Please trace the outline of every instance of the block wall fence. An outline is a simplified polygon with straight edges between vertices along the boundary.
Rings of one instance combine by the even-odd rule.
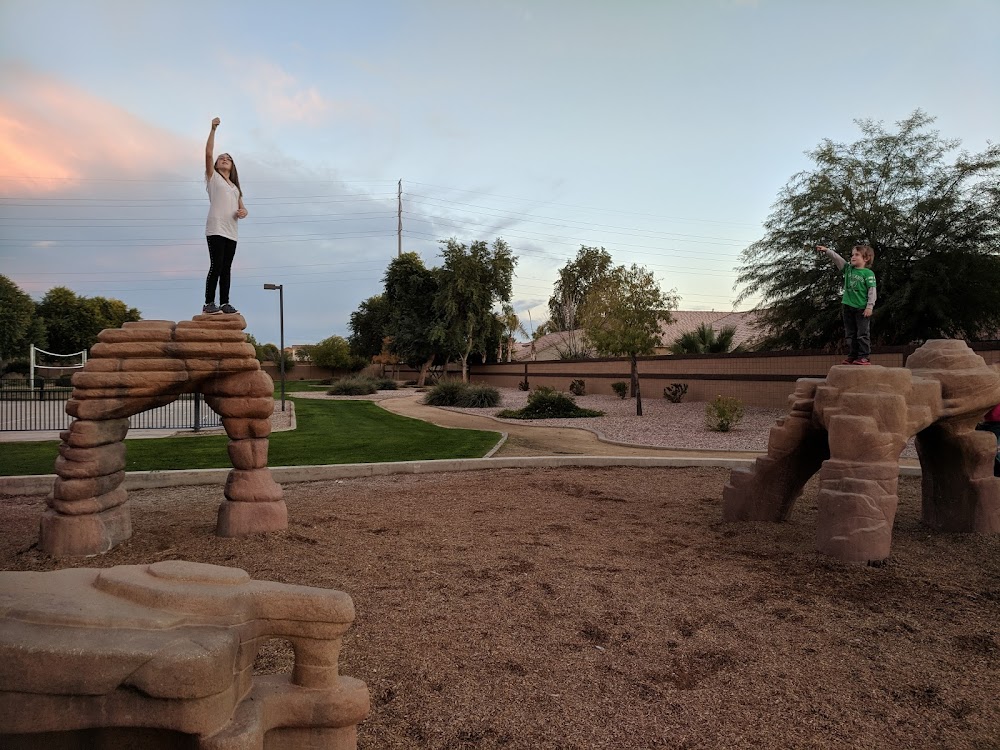
[[[769,408],[786,408],[798,378],[826,378],[829,368],[842,362],[843,355],[816,351],[709,355],[667,355],[639,357],[638,364],[642,394],[645,399],[663,398],[663,388],[674,382],[688,385],[686,401],[708,401],[719,395],[739,398],[745,405]],[[567,392],[572,379],[585,380],[587,395],[612,395],[612,382],[629,381],[629,363],[627,358],[578,359],[474,365],[470,367],[470,381],[505,388],[515,388],[527,377],[530,388],[546,385]],[[871,357],[873,365],[903,367],[906,359],[918,346],[876,348]],[[1000,366],[1000,341],[970,343],[971,348],[989,365]],[[395,377],[401,380],[416,379],[416,371],[400,366]],[[460,377],[460,369],[453,363],[448,371],[451,376]]]

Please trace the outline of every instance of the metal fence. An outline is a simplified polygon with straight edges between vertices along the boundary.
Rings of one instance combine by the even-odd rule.
[[[55,380],[35,378],[33,383],[26,379],[0,379],[0,431],[47,431],[67,429],[74,419],[65,412],[66,401],[71,397],[72,389],[63,379]],[[177,430],[213,428],[222,426],[221,417],[209,407],[199,393],[182,394],[172,403],[137,414],[130,418],[130,429]]]

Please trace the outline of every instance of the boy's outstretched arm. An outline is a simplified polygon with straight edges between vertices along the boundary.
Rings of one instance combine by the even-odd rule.
[[[838,270],[842,270],[846,264],[845,259],[840,255],[828,247],[819,245],[815,247],[818,252],[825,252],[833,262]]]

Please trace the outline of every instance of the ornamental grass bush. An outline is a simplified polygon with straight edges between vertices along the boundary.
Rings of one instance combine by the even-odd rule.
[[[349,376],[332,382],[331,387],[326,391],[326,395],[354,396],[375,394],[378,389],[376,382],[370,378],[359,376]]]
[[[604,412],[578,407],[572,397],[548,387],[540,387],[529,394],[527,406],[519,410],[504,410],[498,413],[498,417],[517,419],[585,418],[603,416]]]
[[[500,405],[501,401],[501,396],[499,390],[495,387],[484,384],[466,384],[466,386],[458,395],[456,406],[466,408],[492,408]]]
[[[456,406],[460,395],[466,386],[466,384],[458,380],[450,379],[442,379],[432,386],[425,397],[423,403],[427,405],[438,406]]]

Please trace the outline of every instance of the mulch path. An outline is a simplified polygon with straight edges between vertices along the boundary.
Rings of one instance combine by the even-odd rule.
[[[728,472],[721,469],[570,468],[395,476],[285,485],[291,525],[283,532],[242,539],[213,537],[221,487],[193,487],[131,492],[134,537],[105,556],[75,563],[102,567],[177,558],[244,568],[256,578],[341,589],[353,596],[358,616],[341,653],[342,672],[366,680],[372,695],[372,714],[360,727],[361,748],[545,748],[555,750],[610,748],[996,748],[1000,739],[1000,536],[933,534],[919,522],[919,478],[902,478],[892,557],[879,567],[841,565],[814,552],[816,482],[808,485],[789,522],[781,524],[729,524],[721,522],[720,497]],[[4,497],[0,503],[0,568],[48,571],[68,564],[47,559],[34,548],[43,497]],[[258,672],[288,671],[292,660],[287,645],[274,641],[258,656]]]

